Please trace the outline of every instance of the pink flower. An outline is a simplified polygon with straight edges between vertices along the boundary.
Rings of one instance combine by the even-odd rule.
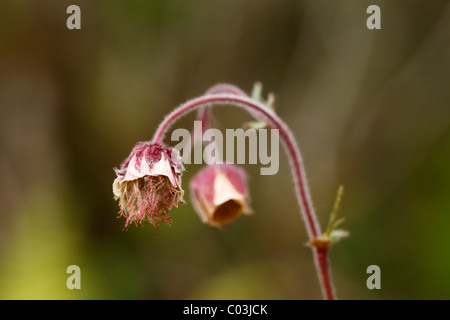
[[[240,216],[241,213],[248,214],[252,214],[248,205],[249,199],[247,185],[247,178],[244,170],[232,165],[220,164],[218,165],[211,165],[199,171],[190,182],[190,191],[193,205],[201,219],[205,223],[218,227],[231,222]]]
[[[131,223],[138,223],[147,222],[151,224],[155,227],[161,222],[171,225],[171,218],[169,215],[169,211],[173,206],[178,207],[179,201],[183,202],[183,198],[184,192],[181,187],[181,175],[184,169],[181,159],[177,150],[167,147],[161,143],[145,142],[140,142],[136,144],[128,158],[124,161],[119,169],[115,169],[117,176],[113,183],[113,192],[116,200],[119,199],[120,215],[126,217],[125,228],[127,230]]]

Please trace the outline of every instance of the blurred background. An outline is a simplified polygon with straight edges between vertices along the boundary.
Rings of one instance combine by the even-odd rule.
[[[259,176],[260,165],[245,165],[250,177],[251,205],[256,215],[243,217],[220,230],[202,224],[190,205],[188,181],[202,166],[189,165],[182,179],[188,204],[172,211],[173,226],[161,226],[158,233],[151,226],[133,227],[123,232],[124,218],[118,219],[118,205],[112,195],[113,168],[119,166],[137,142],[149,140],[165,114],[184,101],[197,96],[218,82],[230,82],[250,93],[255,81],[262,81],[264,97],[271,91],[276,95],[276,111],[293,130],[303,155],[315,207],[323,229],[327,222],[339,183],[346,187],[340,214],[347,219],[341,227],[350,231],[351,237],[337,244],[330,252],[332,271],[339,299],[450,299],[450,2],[442,0],[354,1],[315,0],[139,1],[62,1],[1,0],[0,11],[0,299],[322,299],[303,222],[300,216],[285,152],[281,152],[279,173],[273,176]],[[215,108],[219,128],[238,128],[251,117],[236,108]],[[81,8],[81,30],[66,29],[66,8],[73,3]],[[381,6],[381,30],[366,29],[367,7],[372,4]],[[368,290],[366,267],[377,264],[381,270],[381,290]],[[81,270],[81,290],[67,290],[67,266],[78,265]],[[193,128],[194,113],[179,121],[174,128]]]

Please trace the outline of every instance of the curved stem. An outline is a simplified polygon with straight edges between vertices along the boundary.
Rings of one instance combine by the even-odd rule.
[[[273,112],[263,105],[245,96],[234,94],[227,94],[220,93],[216,94],[207,94],[186,102],[167,115],[157,129],[153,138],[153,142],[162,142],[165,133],[175,121],[186,113],[202,107],[216,105],[232,105],[243,108],[256,117],[267,123],[271,128],[279,130],[279,134],[290,160],[291,168],[294,180],[297,197],[310,241],[317,239],[321,236],[321,231],[311,199],[308,185],[301,155],[293,135],[285,123]],[[315,263],[324,298],[329,299],[335,299],[332,281],[329,270],[327,254],[328,250],[327,246],[320,247],[312,246]]]
[[[233,85],[225,83],[219,83],[209,88],[205,93],[205,95],[214,94],[232,94],[241,96],[248,97],[246,93],[239,88]],[[202,122],[202,136],[208,129],[213,127],[214,119],[212,112],[212,108],[210,104],[209,106],[204,106],[198,109],[197,114],[197,120]],[[212,153],[208,163],[216,163],[215,156],[215,150],[213,155]],[[198,141],[196,140],[201,138],[194,135],[193,141]],[[216,141],[210,143],[216,144]]]
[[[236,86],[224,83],[220,83],[213,86],[208,89],[205,93],[205,95],[216,94],[231,94],[246,97],[248,97],[246,93]],[[202,126],[203,130],[202,135],[208,128],[212,127],[213,117],[211,111],[211,106],[204,106],[200,108],[199,107],[197,115],[197,120],[202,121]]]

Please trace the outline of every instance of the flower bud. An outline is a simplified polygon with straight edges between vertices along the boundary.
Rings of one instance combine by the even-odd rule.
[[[161,143],[145,142],[140,142],[136,144],[128,158],[124,161],[119,169],[114,169],[117,176],[113,183],[113,192],[116,200],[119,199],[120,215],[126,217],[125,228],[127,230],[131,223],[138,223],[147,222],[151,224],[155,227],[161,222],[166,223],[170,225],[172,219],[169,215],[169,211],[173,206],[178,207],[179,201],[183,202],[183,198],[184,192],[181,187],[181,176],[184,169],[181,159],[177,150],[167,147]]]
[[[247,187],[247,178],[244,170],[232,165],[219,164],[208,166],[197,173],[190,182],[190,190],[193,206],[203,222],[218,227],[230,223],[241,215],[241,213],[247,214],[251,214],[251,210],[248,206],[249,197]]]

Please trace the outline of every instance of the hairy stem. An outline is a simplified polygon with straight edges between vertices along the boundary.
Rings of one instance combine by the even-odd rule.
[[[321,248],[317,247],[313,247],[314,253],[314,258],[316,267],[318,274],[319,280],[321,284],[322,294],[325,300],[335,300],[336,297],[331,276],[329,267],[328,254],[329,247],[325,247]]]
[[[233,105],[244,109],[257,118],[267,123],[271,128],[279,130],[279,134],[289,158],[297,196],[302,216],[305,222],[306,227],[310,242],[321,237],[321,231],[311,199],[308,185],[301,155],[293,135],[289,128],[277,115],[264,105],[245,96],[240,94],[226,93],[210,93],[188,101],[169,113],[159,126],[153,138],[153,142],[161,142],[166,132],[175,121],[186,113],[196,109],[216,105]],[[322,246],[320,247],[312,245],[315,263],[323,295],[325,299],[335,299],[333,286],[329,270],[327,254],[328,252],[328,246]]]

